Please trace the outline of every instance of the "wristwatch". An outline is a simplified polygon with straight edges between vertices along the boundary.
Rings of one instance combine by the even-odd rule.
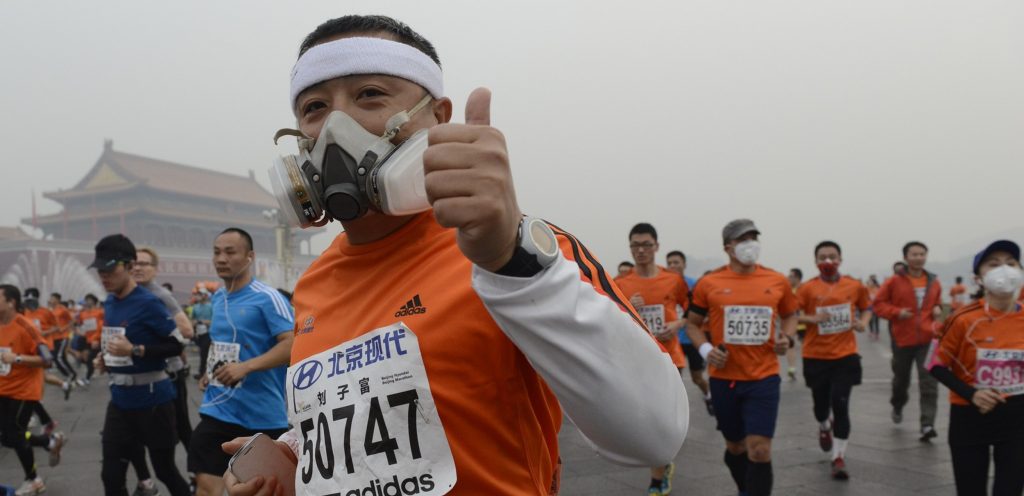
[[[21,364],[23,359],[21,358],[23,357],[19,354],[17,355],[16,355],[14,363],[19,364]]]
[[[551,265],[557,258],[560,252],[558,243],[554,233],[547,223],[541,219],[528,216],[524,216],[520,222],[517,235],[517,245],[510,260],[495,273],[501,275],[515,277],[532,277]]]
[[[137,357],[142,357],[143,355],[143,349],[141,345],[132,345],[131,355]]]

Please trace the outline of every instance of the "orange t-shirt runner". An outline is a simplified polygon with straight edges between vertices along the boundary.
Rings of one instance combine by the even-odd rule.
[[[701,278],[694,287],[691,310],[699,314],[703,313],[710,323],[711,344],[716,347],[723,343],[730,356],[722,369],[709,364],[709,376],[724,380],[755,381],[779,374],[779,364],[774,350],[777,318],[788,317],[798,310],[798,304],[787,278],[779,272],[758,265],[752,274],[739,274],[724,266]]]
[[[667,324],[679,319],[676,310],[677,303],[685,310],[688,305],[688,289],[683,278],[677,274],[658,266],[658,272],[652,279],[639,276],[635,270],[626,275],[614,280],[627,299],[638,293],[644,300],[644,305],[636,309],[650,332],[656,334],[661,333]],[[670,355],[677,368],[682,368],[686,366],[685,356],[676,334],[672,332],[672,336],[661,342]]]
[[[56,319],[58,327],[64,328],[70,325],[74,320],[70,312],[66,306],[62,305],[58,305],[52,310]],[[56,333],[54,339],[67,339],[71,337],[71,328],[67,332],[61,333]]]
[[[379,402],[379,407],[370,406],[370,425],[385,426],[389,432],[351,421],[351,454],[363,464],[381,462],[397,444],[405,453],[417,454],[407,422],[412,425],[418,417],[434,419],[416,434],[423,458],[446,468],[426,475],[409,468],[396,482],[408,490],[434,483],[449,472],[451,459],[458,479],[448,495],[488,495],[557,494],[559,471],[557,438],[563,414],[556,397],[522,353],[495,322],[472,287],[472,264],[457,248],[454,229],[442,228],[427,211],[382,240],[353,246],[344,233],[309,267],[294,290],[296,330],[291,352],[288,411],[290,419],[304,419],[320,401],[318,418],[297,422],[297,434],[320,437],[319,429],[337,433],[349,418],[361,418],[364,406],[352,414],[351,398]],[[581,281],[618,303],[638,320],[615,285],[607,284],[612,294],[600,288],[612,279],[593,261],[573,256],[569,239],[555,228],[564,256],[588,267]],[[371,384],[351,387],[330,382],[357,379],[372,355],[375,367],[403,367]],[[390,473],[376,482],[368,475],[346,482],[340,493],[394,482]],[[299,476],[331,480],[315,467],[298,466]],[[411,391],[394,392],[426,374],[428,384]],[[333,473],[352,474],[344,455],[339,455]],[[380,419],[381,408],[390,405],[402,418]],[[325,387],[327,398],[305,392]],[[410,394],[419,394],[415,408],[410,407]],[[343,449],[335,436],[334,452]]]
[[[867,289],[862,283],[848,276],[842,276],[836,283],[829,283],[819,277],[802,284],[797,291],[797,298],[801,310],[807,315],[825,313],[830,316],[828,320],[819,324],[806,324],[807,330],[803,346],[802,356],[806,358],[833,360],[842,358],[857,353],[857,343],[852,324],[857,317],[857,310],[866,311],[870,305]]]
[[[41,307],[31,311],[26,310],[25,317],[36,326],[37,330],[41,333],[46,330],[58,327],[57,319],[53,312],[47,308]],[[49,348],[54,349],[54,339],[57,333],[50,333],[52,334],[42,336],[42,338]]]
[[[101,331],[103,324],[104,312],[102,308],[96,307],[97,308],[83,309],[79,315],[79,324],[82,331],[83,335],[88,343],[92,344],[100,341],[101,337]]]
[[[25,366],[20,364],[0,364],[0,397],[29,401],[40,401],[42,396],[44,372],[42,368]],[[0,328],[0,351],[6,351],[19,355],[30,355],[34,356],[38,354],[39,336],[32,323],[22,315],[16,315],[12,321]]]
[[[950,318],[941,337],[933,360],[948,367],[959,380],[978,389],[993,389],[1001,394],[1013,396],[1024,394],[1024,331],[1024,312],[1019,304],[1012,313],[1002,313],[994,309],[986,309],[986,303],[982,300],[966,306]],[[950,403],[958,405],[970,405],[969,401],[950,390]]]
[[[967,302],[967,288],[962,284],[956,284],[951,288],[949,293],[951,298],[950,305],[951,309],[955,311],[963,307]]]

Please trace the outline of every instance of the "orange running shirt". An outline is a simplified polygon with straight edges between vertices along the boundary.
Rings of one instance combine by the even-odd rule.
[[[408,343],[410,331],[417,342],[432,397],[457,471],[457,483],[448,495],[552,495],[558,479],[558,433],[563,415],[557,399],[526,358],[497,325],[470,284],[472,265],[456,246],[455,231],[438,225],[431,212],[422,213],[388,237],[368,244],[352,245],[341,233],[300,278],[294,293],[296,331],[291,353],[291,364],[297,366],[292,382],[285,384],[293,398],[293,388],[310,387],[304,380],[305,359],[386,327],[393,329],[401,321],[409,330],[387,330],[383,337],[386,350],[395,349],[399,337]],[[581,265],[581,281],[613,300],[638,320],[606,272],[556,228],[564,257]],[[352,454],[363,459],[363,426],[352,426]],[[392,436],[407,444],[405,425],[392,427]],[[310,405],[288,406],[290,417]],[[342,493],[367,484],[365,479],[343,489]],[[372,335],[368,341],[381,342]],[[364,456],[383,457],[381,453]]]
[[[815,315],[819,313],[828,313],[833,317],[821,324],[806,324],[806,332],[802,354],[806,358],[833,360],[842,358],[857,353],[857,344],[852,325],[857,316],[857,310],[864,311],[870,306],[867,288],[857,280],[844,275],[835,283],[829,283],[818,277],[801,285],[797,292],[797,299],[801,309],[805,315]]]
[[[614,280],[623,294],[629,299],[635,294],[639,294],[644,300],[644,306],[636,308],[649,331],[655,334],[662,331],[667,324],[679,319],[676,310],[677,303],[685,310],[688,306],[688,289],[684,280],[680,275],[658,266],[658,272],[652,279],[639,276],[635,270],[627,275]],[[686,358],[675,332],[667,340],[660,341],[669,353],[677,368],[686,367]]]
[[[47,308],[40,307],[35,310],[30,311],[26,310],[25,317],[41,332],[58,326],[56,317],[52,311]],[[51,350],[54,348],[54,338],[57,334],[53,333],[51,334],[42,336],[43,340]]]
[[[87,342],[91,344],[100,341],[101,337],[100,331],[103,326],[104,312],[102,308],[96,307],[91,309],[83,309],[79,315],[79,322],[84,336]]]
[[[54,309],[52,309],[58,325],[58,327],[63,328],[70,325],[74,320],[70,312],[67,307],[59,303]],[[73,330],[69,329],[67,332],[55,334],[55,339],[69,339]]]
[[[990,388],[1004,394],[1015,395],[1024,394],[1024,312],[1018,304],[1015,311],[1003,314],[993,309],[986,309],[985,300],[966,306],[949,319],[942,336],[934,360],[948,367],[960,380],[978,389]],[[970,405],[969,401],[950,390],[950,403],[960,405]]]
[[[724,368],[709,366],[709,375],[718,379],[748,381],[759,380],[779,373],[778,360],[774,351],[776,318],[788,317],[798,310],[798,305],[787,278],[779,272],[758,265],[752,274],[739,274],[724,266],[701,278],[694,288],[691,311],[705,315],[710,322],[712,346],[724,344],[730,356]]]
[[[41,401],[43,386],[43,369],[38,367],[30,367],[20,364],[9,364],[4,366],[6,374],[0,371],[0,397],[10,398],[18,400],[35,401]],[[33,324],[22,315],[16,315],[12,321],[6,325],[0,327],[0,349],[19,355],[38,355],[37,345],[39,336],[35,330]]]

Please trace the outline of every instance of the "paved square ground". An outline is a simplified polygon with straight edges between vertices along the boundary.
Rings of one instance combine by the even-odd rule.
[[[895,425],[890,421],[889,392],[889,342],[885,336],[875,343],[863,335],[859,336],[864,368],[864,384],[854,389],[852,400],[853,429],[846,459],[852,480],[836,483],[829,476],[829,457],[819,450],[809,391],[801,381],[782,383],[782,403],[773,453],[776,495],[843,495],[894,496],[926,493],[933,496],[954,495],[949,451],[945,441],[949,406],[945,389],[940,387],[938,428],[940,435],[932,445],[918,442],[919,414],[915,379],[902,425]],[[66,403],[57,389],[48,387],[44,403],[71,439],[60,466],[51,469],[46,464],[45,452],[36,451],[41,471],[51,496],[103,494],[100,478],[100,431],[109,394],[102,378],[87,390],[77,390]],[[707,415],[699,392],[686,376],[691,408],[691,424],[688,439],[675,460],[677,467],[673,495],[736,495],[735,488],[721,459],[725,447],[712,418]],[[619,467],[600,459],[588,448],[575,428],[566,420],[560,438],[564,467],[562,496],[643,495],[650,475],[646,469]],[[22,473],[13,451],[0,448],[0,482],[20,484]],[[190,398],[195,421],[198,395],[193,386]],[[179,470],[184,468],[184,449],[178,449]],[[134,484],[134,474],[129,470],[129,484]]]

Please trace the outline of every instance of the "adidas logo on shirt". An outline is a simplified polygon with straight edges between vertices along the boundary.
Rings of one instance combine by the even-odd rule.
[[[427,308],[421,304],[420,295],[417,294],[395,313],[396,318],[426,313]]]

